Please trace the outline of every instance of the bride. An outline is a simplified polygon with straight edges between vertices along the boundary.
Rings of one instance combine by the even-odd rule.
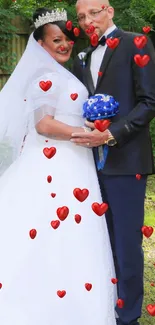
[[[66,28],[67,15],[65,11],[39,9],[34,15],[35,32],[30,37],[26,50],[12,75],[0,94],[0,162],[2,175],[0,179],[0,308],[0,324],[7,325],[115,325],[115,287],[111,280],[115,276],[111,250],[106,223],[104,215],[100,216],[92,210],[92,203],[102,203],[93,157],[91,149],[77,146],[70,141],[72,132],[81,131],[84,124],[82,116],[82,106],[88,95],[86,88],[67,70],[63,66],[70,56],[75,37],[73,31]]]

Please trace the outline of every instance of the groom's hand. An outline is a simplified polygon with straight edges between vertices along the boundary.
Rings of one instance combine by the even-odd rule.
[[[110,134],[111,133],[107,130],[103,131],[105,132],[100,132],[99,130],[95,129],[94,130],[90,132],[86,132],[74,133],[72,134],[71,141],[77,144],[77,145],[91,147],[97,147],[104,144],[107,139],[109,138]],[[87,123],[87,126],[91,127],[90,124],[94,124],[89,122],[88,121],[89,125]]]
[[[85,123],[86,126],[92,129],[95,129],[94,123],[92,122],[90,122],[86,120]]]

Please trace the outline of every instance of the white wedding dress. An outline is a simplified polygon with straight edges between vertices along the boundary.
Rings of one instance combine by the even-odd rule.
[[[69,141],[58,141],[38,134],[33,128],[27,135],[21,155],[6,171],[0,179],[0,293],[0,325],[115,325],[115,306],[116,302],[115,285],[111,282],[111,278],[115,277],[113,262],[106,223],[104,215],[98,216],[92,209],[91,205],[95,202],[102,203],[93,157],[92,150],[87,148],[78,146]],[[27,101],[31,100],[36,117],[50,113],[55,115],[55,119],[74,126],[84,126],[84,121],[82,117],[82,106],[88,95],[86,88],[70,73],[68,79],[60,75],[47,73],[36,80],[31,86],[31,98],[27,98]],[[74,188],[89,189],[89,195],[82,203],[73,194]],[[69,211],[67,218],[61,222],[57,214],[57,208],[68,207]],[[45,147],[56,147],[55,155],[50,160],[42,153]],[[52,87],[45,92],[39,86],[39,80],[52,80]],[[81,222],[77,223],[75,218],[76,213],[81,216]],[[78,94],[77,100],[71,98],[70,94]],[[51,182],[48,181],[48,176],[51,176]],[[55,230],[52,225],[59,226]],[[52,220],[57,222],[51,224]]]

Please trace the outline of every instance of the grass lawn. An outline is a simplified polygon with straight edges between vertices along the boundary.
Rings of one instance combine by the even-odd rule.
[[[155,266],[154,267],[155,261],[155,231],[152,236],[148,239],[144,237],[143,243],[143,247],[145,256],[145,267],[144,271],[145,291],[143,307],[143,313],[142,318],[140,324],[143,325],[155,325],[155,316],[153,317],[149,315],[146,309],[147,304],[151,304],[155,305]],[[150,176],[148,180],[147,190],[145,204],[145,221],[144,223],[145,225],[154,227],[154,231],[155,229],[155,176]],[[154,284],[154,286],[151,286],[151,283]]]

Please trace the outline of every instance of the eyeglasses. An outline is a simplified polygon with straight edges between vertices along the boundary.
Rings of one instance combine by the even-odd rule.
[[[86,19],[86,17],[87,17],[92,20],[93,20],[98,17],[101,12],[106,10],[108,7],[106,7],[102,9],[97,11],[96,10],[92,10],[89,14],[86,15],[82,14],[77,17],[78,22],[80,23],[84,23]]]

